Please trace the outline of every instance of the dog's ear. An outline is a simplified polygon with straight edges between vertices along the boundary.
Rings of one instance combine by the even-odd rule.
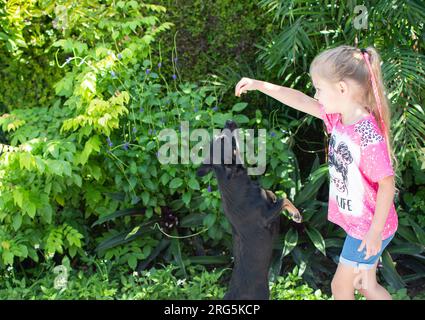
[[[208,174],[212,169],[212,165],[210,164],[201,164],[201,165],[197,170],[197,176],[202,177]]]

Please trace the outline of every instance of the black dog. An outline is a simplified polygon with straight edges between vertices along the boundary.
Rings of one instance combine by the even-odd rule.
[[[237,136],[232,133],[237,127],[235,122],[228,120],[221,135],[214,138],[210,145],[210,154],[204,160],[197,172],[198,176],[205,176],[211,169],[215,173],[221,195],[223,210],[232,227],[234,265],[228,292],[224,295],[224,300],[231,300],[241,299],[245,300],[254,299],[269,300],[269,293],[268,274],[271,262],[274,241],[279,233],[279,221],[280,213],[286,208],[296,222],[301,222],[302,218],[299,212],[289,200],[277,199],[273,192],[263,189],[255,182],[250,179],[240,159]],[[224,152],[226,143],[231,146],[231,152]],[[221,150],[221,152],[212,152],[215,150]],[[239,156],[239,163],[236,162]]]

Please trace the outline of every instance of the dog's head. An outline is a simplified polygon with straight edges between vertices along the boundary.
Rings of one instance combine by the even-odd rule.
[[[197,175],[202,177],[215,168],[226,170],[226,174],[228,178],[239,173],[244,169],[240,157],[238,139],[237,124],[231,120],[227,120],[221,133],[213,138],[209,145],[209,152],[198,169],[197,171]]]

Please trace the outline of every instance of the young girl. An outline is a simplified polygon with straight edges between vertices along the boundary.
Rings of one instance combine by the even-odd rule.
[[[376,271],[379,258],[385,248],[394,236],[398,226],[398,220],[393,201],[396,192],[392,159],[394,157],[390,141],[390,109],[384,91],[380,65],[380,56],[373,47],[362,49],[344,45],[323,52],[315,57],[310,67],[310,73],[316,92],[314,99],[297,90],[243,77],[236,86],[234,95],[238,96],[250,90],[258,90],[291,107],[322,119],[330,136],[328,158],[330,181],[328,219],[343,228],[347,234],[339,260],[338,266],[331,285],[332,293],[335,299],[354,299],[355,288],[368,299],[391,299],[391,295],[377,283]]]

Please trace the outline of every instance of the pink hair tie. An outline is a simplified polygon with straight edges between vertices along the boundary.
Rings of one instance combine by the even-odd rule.
[[[378,109],[380,115],[382,127],[384,131],[384,135],[386,136],[386,128],[382,115],[382,108],[381,101],[379,96],[375,78],[373,72],[369,59],[369,55],[367,51],[368,50],[361,48],[363,49],[360,49],[362,53],[362,55],[365,60],[369,70],[371,82],[372,82],[372,86],[375,98],[377,103]]]

